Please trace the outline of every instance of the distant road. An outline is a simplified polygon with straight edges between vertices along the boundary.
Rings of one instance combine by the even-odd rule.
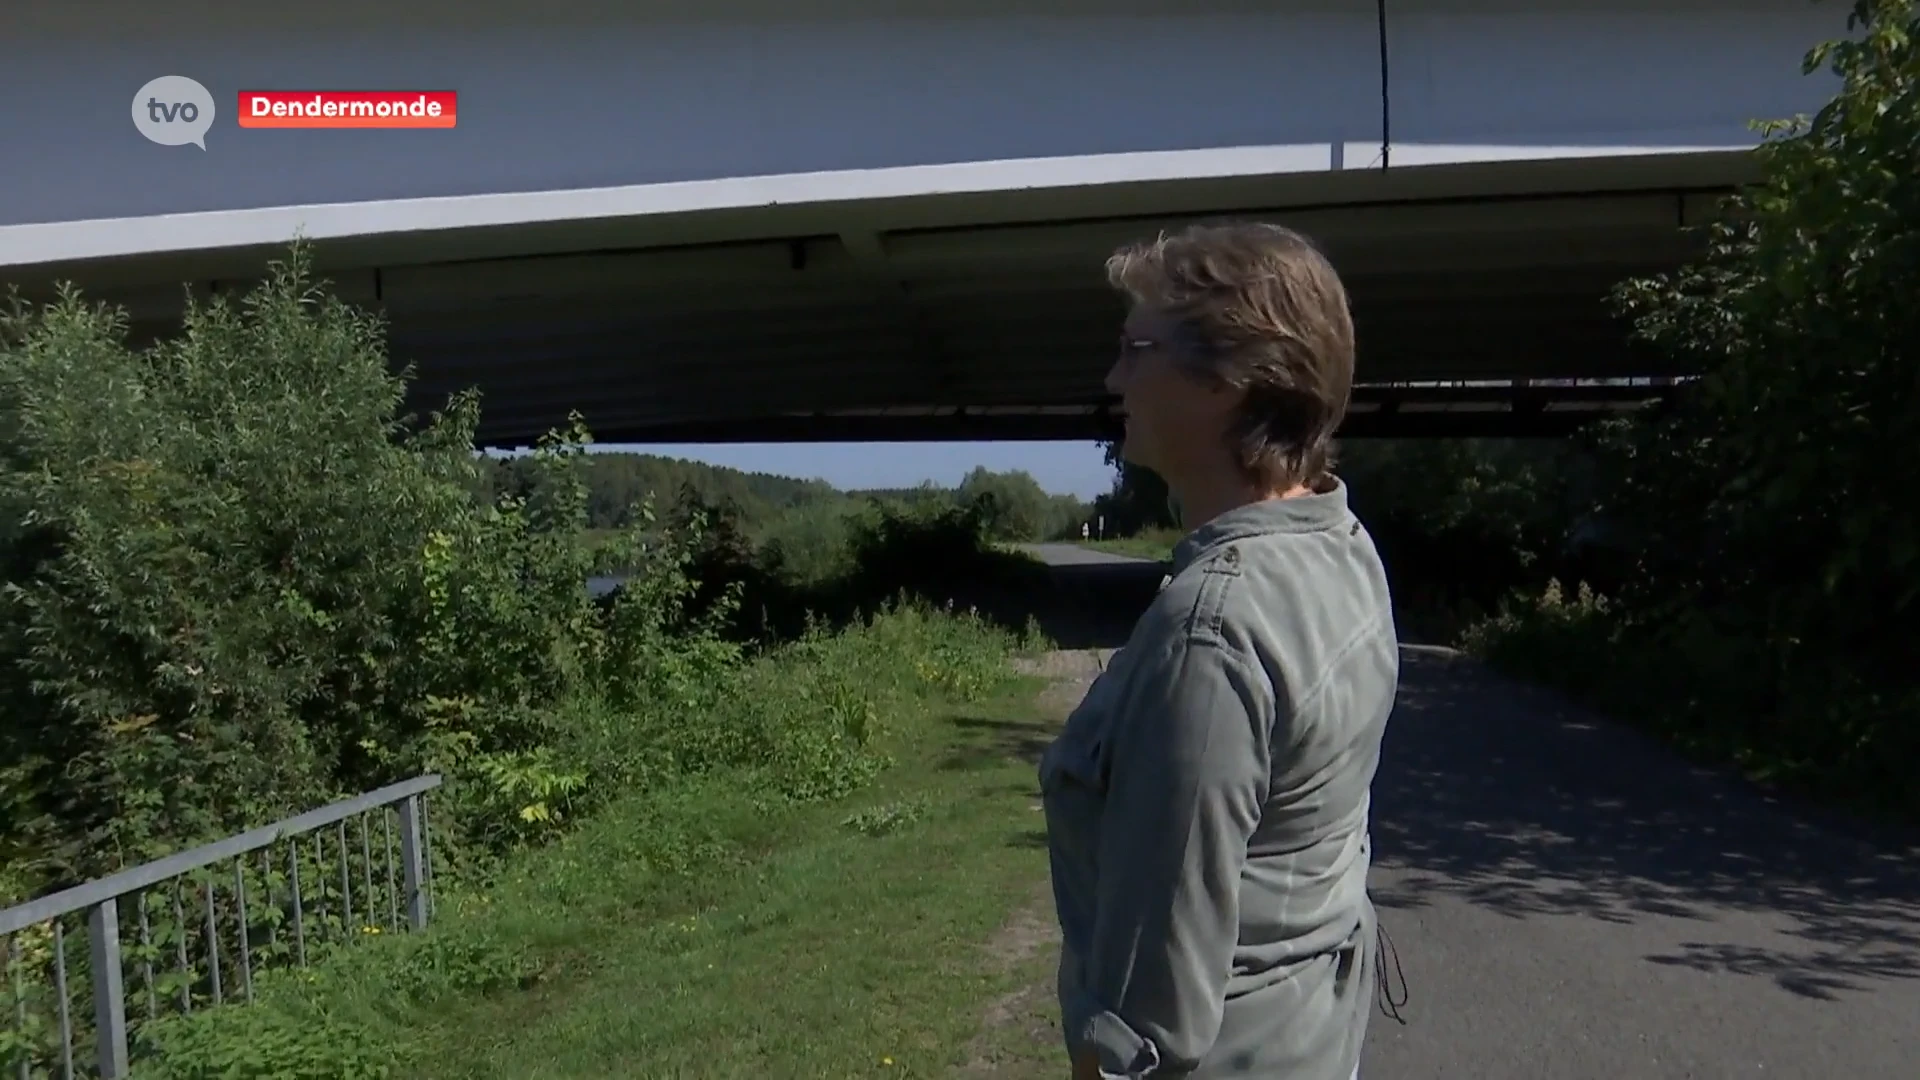
[[[1136,619],[1156,594],[1164,573],[1162,565],[1151,560],[1092,549],[1069,543],[1020,544],[1020,549],[1048,566],[1054,587],[1049,595],[1032,597],[1033,613],[1047,634],[1063,649],[1114,648],[1124,643]]]
[[[1151,563],[1151,560],[1097,550],[1070,543],[1037,543],[1020,545],[1021,549],[1033,555],[1050,566],[1061,567],[1121,565],[1132,566]]]

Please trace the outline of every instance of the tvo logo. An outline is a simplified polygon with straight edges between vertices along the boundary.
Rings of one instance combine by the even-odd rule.
[[[182,76],[165,76],[148,81],[134,96],[131,113],[134,124],[142,136],[157,144],[165,146],[196,145],[205,152],[205,135],[215,119],[215,104],[209,91],[195,80]]]

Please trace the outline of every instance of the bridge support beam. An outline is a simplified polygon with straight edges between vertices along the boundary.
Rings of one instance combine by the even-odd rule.
[[[937,385],[945,392],[957,390],[961,384],[961,369],[956,359],[944,346],[926,313],[914,300],[906,283],[889,263],[884,238],[880,233],[869,230],[847,230],[839,233],[840,241],[862,274],[872,282],[879,302],[892,318],[918,345],[918,352],[937,370]]]

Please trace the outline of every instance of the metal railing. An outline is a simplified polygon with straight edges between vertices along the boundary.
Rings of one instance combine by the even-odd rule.
[[[235,976],[244,999],[253,1000],[255,975],[274,967],[304,966],[321,952],[384,930],[424,929],[432,913],[432,861],[425,795],[442,784],[439,775],[424,775],[0,911],[10,1017],[0,1019],[0,1059],[4,1080],[34,1080],[39,1076],[122,1078],[129,1070],[128,960],[138,971],[143,1024],[173,1013],[162,1002],[188,1013],[197,1005],[219,1005],[231,997]],[[84,913],[87,948],[71,962],[68,923]],[[76,1070],[76,1045],[90,1036],[96,1048],[91,1072]],[[122,915],[133,910],[138,944],[122,946]],[[377,815],[382,860],[377,858],[371,817]],[[329,830],[337,860],[327,854]]]

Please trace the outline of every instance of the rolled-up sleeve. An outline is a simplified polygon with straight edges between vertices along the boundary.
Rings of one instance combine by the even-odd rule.
[[[1189,639],[1170,642],[1135,669],[1109,732],[1109,772],[1098,850],[1097,910],[1076,996],[1066,1018],[1079,1046],[1096,1049],[1103,1076],[1128,1078],[1187,1072],[1198,1065],[1217,1037],[1239,929],[1238,883],[1269,783],[1271,696],[1249,665],[1219,643]]]

